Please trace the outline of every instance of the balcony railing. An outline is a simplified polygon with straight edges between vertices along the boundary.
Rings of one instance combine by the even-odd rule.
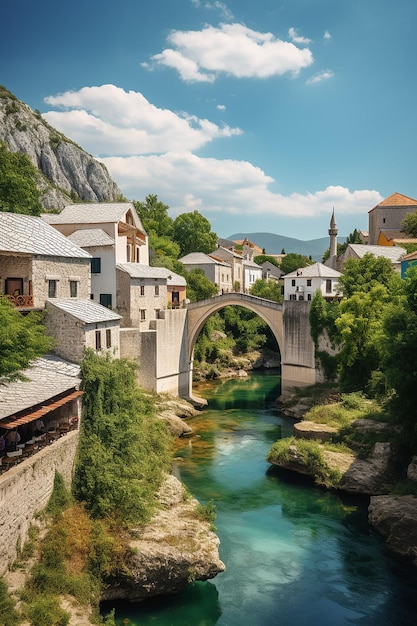
[[[20,308],[33,307],[34,305],[33,295],[7,295],[7,298],[13,303],[16,308]]]

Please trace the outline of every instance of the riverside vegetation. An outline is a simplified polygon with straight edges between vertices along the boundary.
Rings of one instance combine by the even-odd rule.
[[[71,596],[82,615],[90,615],[91,623],[115,624],[111,614],[103,622],[99,614],[100,591],[103,585],[110,584],[125,567],[129,551],[130,528],[139,527],[149,520],[157,505],[156,493],[161,484],[164,474],[171,468],[171,439],[163,422],[156,418],[152,396],[138,388],[135,381],[135,365],[125,360],[115,360],[88,352],[82,364],[83,412],[72,494],[67,492],[60,476],[56,476],[54,490],[48,506],[39,518],[31,532],[31,539],[23,548],[16,566],[26,568],[36,554],[25,587],[18,597],[9,598],[4,580],[0,587],[0,625],[13,626],[26,619],[34,626],[64,626],[69,623],[71,613],[62,608],[62,596]]]

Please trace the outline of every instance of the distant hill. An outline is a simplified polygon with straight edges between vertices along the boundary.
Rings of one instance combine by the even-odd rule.
[[[325,237],[306,241],[301,240],[276,234],[266,233],[261,232],[259,233],[237,233],[230,235],[227,239],[232,241],[246,238],[253,243],[265,250],[266,254],[280,254],[283,248],[286,253],[296,253],[304,255],[308,257],[311,256],[314,261],[321,261],[324,253],[329,246],[329,237]],[[345,238],[339,238],[340,243]]]

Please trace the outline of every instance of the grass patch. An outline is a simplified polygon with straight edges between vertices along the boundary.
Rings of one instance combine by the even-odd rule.
[[[390,494],[399,496],[410,495],[417,497],[417,483],[408,479],[404,479],[404,480],[394,485]]]
[[[15,604],[13,600],[9,595],[7,586],[3,578],[0,578],[0,626],[16,626],[20,623],[20,619],[18,614],[15,608]]]
[[[341,475],[339,471],[329,467],[324,458],[323,452],[323,448],[317,441],[301,439],[291,438],[280,439],[273,444],[267,456],[266,460],[271,463],[278,462],[283,465],[287,464],[294,459],[294,452],[296,449],[296,461],[306,467],[307,472],[314,478],[316,483],[328,487],[337,487],[340,481]]]

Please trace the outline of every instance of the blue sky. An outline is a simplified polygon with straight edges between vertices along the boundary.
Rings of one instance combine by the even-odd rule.
[[[118,0],[72,0],[66,3],[47,0],[4,0],[2,4],[2,36],[0,40],[0,82],[33,109],[39,109],[47,121],[102,161],[129,200],[143,200],[150,192],[169,205],[171,216],[196,209],[209,219],[213,229],[222,238],[236,232],[270,232],[306,240],[326,236],[333,206],[340,234],[346,235],[355,228],[368,229],[368,210],[395,191],[416,198],[417,74],[416,0],[231,0],[224,2],[209,0]]]

